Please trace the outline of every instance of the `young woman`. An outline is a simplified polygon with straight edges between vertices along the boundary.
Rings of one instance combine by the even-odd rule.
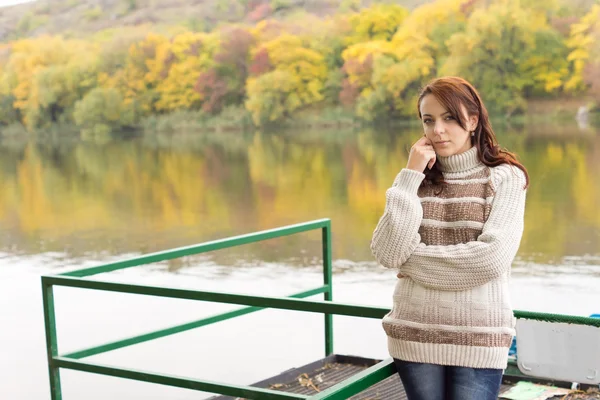
[[[388,349],[395,362],[409,400],[480,400],[497,399],[514,331],[515,321],[509,295],[510,268],[522,238],[526,191],[529,181],[527,172],[514,155],[500,148],[488,117],[488,113],[476,89],[465,80],[457,77],[444,77],[432,81],[422,90],[418,102],[418,111],[425,134],[412,146],[406,167],[402,169],[386,193],[386,206],[373,234],[371,249],[377,261],[386,267],[399,270],[398,279],[393,296],[393,309],[383,320],[383,326],[388,337]]]

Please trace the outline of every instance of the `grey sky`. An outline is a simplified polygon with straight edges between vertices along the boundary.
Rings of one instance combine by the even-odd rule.
[[[0,7],[17,4],[29,1],[31,0],[0,0]]]

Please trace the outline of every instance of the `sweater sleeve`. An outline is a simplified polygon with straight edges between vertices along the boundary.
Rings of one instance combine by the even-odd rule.
[[[440,290],[460,291],[470,289],[484,284],[500,276],[511,268],[512,262],[519,248],[524,226],[524,213],[526,196],[524,172],[517,168],[504,164],[491,170],[495,193],[489,217],[483,227],[482,232],[476,241],[448,246],[419,244],[401,267],[400,272],[407,275],[420,285]]]
[[[396,268],[403,264],[420,242],[420,236],[418,232],[423,216],[423,211],[417,192],[420,185],[425,177],[423,173],[404,168],[397,176],[391,188],[386,191],[386,203],[384,211],[374,231],[370,246],[375,259],[386,268]]]

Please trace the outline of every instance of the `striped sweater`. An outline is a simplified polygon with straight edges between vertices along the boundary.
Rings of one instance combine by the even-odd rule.
[[[509,295],[510,268],[519,246],[522,235],[526,192],[524,172],[507,164],[489,168],[479,161],[477,148],[473,147],[462,154],[436,158],[446,183],[441,193],[439,186],[423,183],[425,174],[404,168],[386,193],[386,206],[373,234],[371,249],[377,261],[386,267],[398,269],[402,277],[398,280],[393,296],[393,309],[383,318],[383,326],[388,338],[388,349],[392,357],[407,361],[479,368],[506,368],[508,351],[514,332],[515,321]]]

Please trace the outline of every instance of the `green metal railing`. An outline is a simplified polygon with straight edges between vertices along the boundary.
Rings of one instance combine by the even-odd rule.
[[[236,385],[156,373],[82,361],[83,358],[197,328],[268,308],[272,308],[320,313],[324,314],[325,356],[333,354],[333,315],[340,315],[380,319],[390,310],[386,308],[332,303],[332,277],[331,224],[328,218],[305,223],[218,240],[192,246],[144,255],[126,260],[51,276],[42,276],[43,301],[48,365],[52,400],[62,400],[60,368],[69,369],[122,378],[251,399],[277,400],[296,399],[325,400],[343,400],[394,374],[396,370],[391,359],[385,360],[313,396],[307,396],[248,386]],[[309,231],[322,229],[323,285],[288,297],[266,297],[141,285],[136,285],[84,279],[89,276],[147,264],[261,241]],[[55,285],[96,290],[243,305],[247,307],[141,335],[61,355],[58,351],[53,289]],[[515,311],[515,317],[600,326],[600,319]],[[304,298],[324,293],[324,301],[311,301]]]
[[[344,399],[396,373],[390,358],[314,396],[299,395],[248,386],[234,385],[170,375],[81,361],[83,358],[178,333],[250,313],[266,308],[273,308],[320,313],[324,314],[325,356],[333,354],[333,314],[380,319],[390,310],[383,308],[332,303],[332,293],[331,224],[329,218],[305,223],[218,240],[196,245],[141,256],[126,260],[51,276],[42,276],[43,302],[51,396],[52,400],[62,400],[60,368],[69,369],[177,387],[251,399],[279,400],[290,399]],[[172,259],[262,241],[318,229],[322,231],[323,285],[288,297],[255,296],[141,285],[136,285],[84,279],[89,276]],[[58,351],[53,289],[55,285],[96,290],[243,305],[247,307],[141,335],[61,355]],[[324,293],[324,301],[311,301],[304,298]]]

